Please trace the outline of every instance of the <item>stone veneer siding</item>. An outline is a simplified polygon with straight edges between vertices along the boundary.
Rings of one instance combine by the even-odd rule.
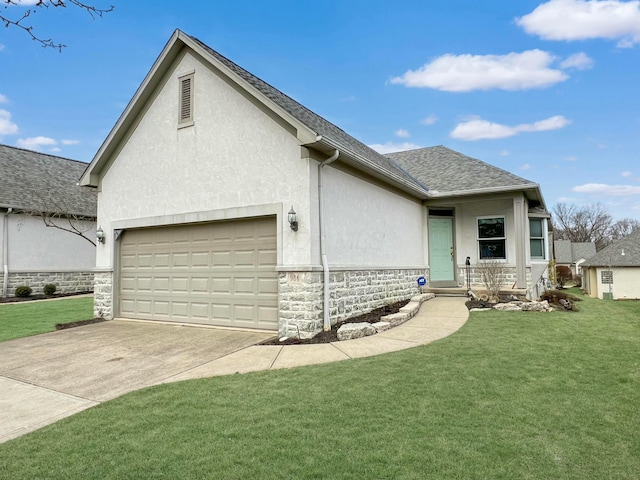
[[[94,317],[98,318],[113,319],[113,297],[112,293],[113,285],[113,272],[94,272]]]
[[[385,269],[381,270],[355,270],[335,271],[330,273],[330,298],[329,302],[331,323],[333,325],[345,319],[369,312],[385,305],[408,299],[420,293],[420,289],[417,283],[418,277],[427,275],[426,269]],[[323,329],[323,272],[279,272],[279,336],[310,338]]]
[[[504,288],[511,288],[517,280],[517,271],[516,267],[504,267],[505,273]],[[482,281],[480,269],[474,267],[474,265],[471,265],[470,278],[471,287],[481,288],[485,288],[484,284]],[[466,288],[466,267],[463,266],[458,268],[458,281],[459,285]],[[532,280],[531,268],[526,268],[526,279],[527,289],[530,288]]]
[[[34,294],[43,294],[43,289],[46,284],[55,284],[57,288],[55,293],[72,293],[89,292],[93,291],[94,285],[94,274],[91,272],[84,271],[82,272],[10,272],[8,275],[8,281],[7,296],[14,296],[16,287],[25,285],[31,287]],[[0,277],[0,286],[4,280],[3,273]]]

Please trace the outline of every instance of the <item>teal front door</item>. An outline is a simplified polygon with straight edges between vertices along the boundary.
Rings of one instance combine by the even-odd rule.
[[[428,223],[429,254],[430,264],[430,281],[451,283],[455,281],[454,268],[453,220],[453,218],[429,218]]]

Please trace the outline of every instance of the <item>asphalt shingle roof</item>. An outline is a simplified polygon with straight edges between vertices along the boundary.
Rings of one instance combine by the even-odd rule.
[[[388,154],[389,158],[395,161],[410,174],[427,187],[434,194],[445,195],[449,193],[515,187],[536,187],[537,184],[476,159],[442,146],[424,148]]]
[[[39,212],[58,213],[66,213],[88,217],[96,217],[97,209],[97,195],[94,188],[78,186],[79,179],[87,166],[86,163],[0,144],[0,207]]]
[[[601,266],[624,267],[640,267],[640,229],[637,229],[627,236],[612,243],[593,256],[587,259],[582,266]]]
[[[587,259],[596,254],[596,245],[592,242],[572,242],[569,240],[556,240],[554,243],[555,258],[557,263],[568,264],[574,263],[582,259]]]
[[[195,37],[189,36],[193,41],[197,43],[220,62],[266,97],[303,124],[313,131],[329,140],[346,153],[356,154],[370,162],[384,172],[396,175],[419,190],[425,191],[424,186],[409,174],[395,162],[362,143],[338,127],[301,104],[274,87],[249,72],[211,48]]]

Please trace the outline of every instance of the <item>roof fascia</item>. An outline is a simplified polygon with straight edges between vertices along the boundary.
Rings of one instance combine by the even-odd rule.
[[[418,198],[423,200],[430,197],[425,186],[423,190],[417,186],[412,184],[400,176],[392,172],[381,169],[379,166],[362,156],[357,154],[347,147],[345,147],[334,141],[320,135],[318,135],[315,142],[305,145],[308,147],[318,149],[325,152],[339,150],[340,152],[340,159],[365,172]]]
[[[435,192],[431,189],[432,198],[443,198],[467,196],[488,194],[495,193],[516,192],[531,191],[535,192],[536,199],[540,201],[541,207],[547,210],[545,202],[538,184],[532,184],[534,183],[517,186],[491,187],[477,189],[454,191],[442,193]]]
[[[294,127],[297,133],[297,138],[304,144],[313,142],[317,138],[317,134],[289,114],[259,92],[236,74],[230,70],[190,37],[180,30],[176,29],[140,85],[132,98],[80,179],[80,185],[98,187],[103,168],[118,147],[119,142],[124,139],[130,127],[135,123],[137,115],[142,111],[146,102],[153,94],[155,88],[161,83],[165,73],[186,46],[208,61],[245,91]]]

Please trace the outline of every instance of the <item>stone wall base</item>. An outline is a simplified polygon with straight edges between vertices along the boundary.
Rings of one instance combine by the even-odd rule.
[[[380,307],[411,298],[421,292],[417,282],[418,277],[428,275],[425,269],[384,269],[382,270],[361,270],[339,271],[330,273],[329,300],[330,320],[332,325],[346,319],[366,313]],[[310,338],[323,329],[323,272],[279,272],[279,337],[289,337]]]
[[[113,319],[113,297],[112,293],[113,283],[113,272],[94,272],[94,317],[98,318]]]
[[[87,271],[83,272],[10,272],[8,275],[8,281],[7,296],[15,296],[15,291],[16,287],[25,285],[31,287],[33,294],[44,294],[43,289],[46,284],[56,284],[56,293],[68,293],[91,292],[94,288],[94,276],[93,272]],[[0,286],[4,281],[4,274],[0,274]],[[0,287],[0,294],[2,293]]]

